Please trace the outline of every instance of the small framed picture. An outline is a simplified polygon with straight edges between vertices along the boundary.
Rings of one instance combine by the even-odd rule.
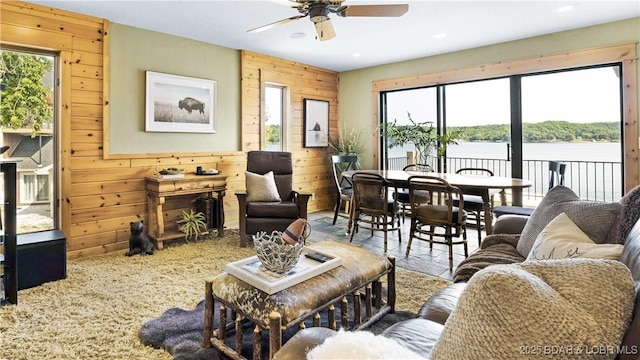
[[[180,132],[203,133],[215,133],[216,87],[216,81],[168,74],[146,71],[146,96],[145,119],[145,132]]]
[[[327,147],[329,142],[329,101],[308,99],[304,99],[304,147],[309,148]]]

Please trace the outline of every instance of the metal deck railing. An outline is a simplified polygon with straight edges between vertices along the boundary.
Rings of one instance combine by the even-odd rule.
[[[622,162],[580,161],[554,159],[552,160],[566,163],[565,180],[565,185],[578,194],[580,198],[585,200],[610,202],[620,200],[623,194],[622,169]],[[523,200],[526,205],[535,206],[544,196],[548,189],[549,179],[548,162],[552,159],[523,161],[523,178],[533,181],[533,186],[523,190]],[[511,161],[503,159],[486,159],[447,157],[445,163],[447,172],[454,172],[460,168],[471,167],[476,167],[489,169],[497,176],[511,177]],[[389,169],[400,170],[408,163],[406,157],[388,158]],[[506,196],[510,197],[509,189]]]

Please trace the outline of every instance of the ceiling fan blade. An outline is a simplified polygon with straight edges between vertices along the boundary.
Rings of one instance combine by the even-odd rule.
[[[254,33],[259,32],[270,29],[274,27],[288,23],[305,17],[308,15],[306,14],[302,15],[298,15],[288,18],[280,20],[276,22],[261,26],[247,31],[249,33]]]
[[[348,6],[342,11],[338,12],[338,15],[343,16],[358,16],[381,17],[398,17],[404,15],[408,10],[408,4],[393,4],[391,5],[356,5]]]
[[[335,31],[332,24],[330,20],[324,20],[326,21],[322,21],[314,23],[316,30],[318,39],[321,41],[329,40],[335,37],[336,36]]]

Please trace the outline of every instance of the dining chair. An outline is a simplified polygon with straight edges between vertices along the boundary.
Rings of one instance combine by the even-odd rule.
[[[484,215],[485,205],[482,195],[465,191],[464,208],[468,215],[468,221],[477,229],[478,235],[478,242],[480,246],[482,238],[482,231],[486,229],[484,225],[486,220]],[[491,170],[484,168],[474,168],[470,167],[468,168],[461,168],[456,171],[457,174],[465,174],[477,176],[494,176],[494,174]],[[488,206],[492,209],[494,201],[494,195],[500,192],[504,192],[504,190],[495,189],[489,191],[489,202]],[[454,206],[458,207],[459,203],[458,199],[454,199]]]
[[[447,245],[449,253],[449,269],[453,269],[453,245],[462,244],[464,248],[464,256],[468,256],[467,238],[466,229],[467,214],[464,208],[465,204],[463,192],[457,187],[451,185],[445,180],[435,176],[417,175],[409,178],[409,191],[411,207],[411,220],[410,235],[405,256],[409,256],[413,238],[429,242],[431,250],[434,243]],[[458,207],[453,205],[453,199],[458,199]],[[423,193],[428,193],[430,197],[424,198]],[[453,237],[463,239],[454,242]],[[444,240],[437,239],[444,238]]]
[[[396,194],[396,198],[399,204],[402,215],[402,222],[404,223],[406,215],[410,213],[410,209],[409,194],[408,188],[398,188]],[[405,166],[402,170],[405,171],[413,171],[430,172],[434,172],[434,169],[430,165],[424,164],[410,164]]]
[[[354,235],[358,230],[361,227],[371,230],[371,235],[375,231],[383,231],[384,235],[384,252],[387,253],[388,243],[388,232],[397,230],[399,242],[401,242],[401,225],[399,217],[400,213],[397,203],[392,196],[389,196],[389,190],[393,187],[385,178],[377,174],[355,172],[351,177],[353,188],[353,201],[351,214],[352,218],[352,228],[350,231],[350,242],[352,242]]]
[[[549,181],[547,190],[552,188],[556,185],[564,185],[565,180],[565,176],[566,164],[562,162],[553,161],[549,161]],[[503,206],[497,206],[493,208],[493,213],[495,214],[496,218],[506,214],[513,215],[517,215],[530,216],[536,208],[530,208],[526,207],[502,205]]]
[[[343,204],[348,203],[350,204],[353,192],[353,186],[350,179],[342,176],[342,172],[347,171],[356,170],[356,165],[358,161],[358,156],[336,156],[331,156],[333,177],[337,195],[336,198],[336,206],[333,221],[333,225],[335,225],[341,208]],[[345,212],[349,214],[349,208],[345,205]]]

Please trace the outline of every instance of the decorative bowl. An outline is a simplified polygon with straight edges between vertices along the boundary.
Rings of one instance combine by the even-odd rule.
[[[166,168],[168,169],[163,169],[157,172],[161,175],[171,175],[182,174],[184,171],[184,169],[172,168]]]
[[[257,256],[261,262],[261,266],[268,270],[279,274],[283,274],[295,267],[298,261],[304,246],[304,242],[299,242],[293,245],[288,244],[282,237],[282,232],[278,231],[273,231],[270,235],[265,232],[260,232],[253,236],[254,243],[256,250]]]

